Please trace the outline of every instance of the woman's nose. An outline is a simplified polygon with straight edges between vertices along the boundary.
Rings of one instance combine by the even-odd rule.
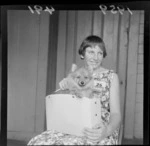
[[[96,54],[94,54],[94,59],[97,60],[98,59],[98,55]]]

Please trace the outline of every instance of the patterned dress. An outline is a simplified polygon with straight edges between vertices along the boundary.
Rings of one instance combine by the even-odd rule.
[[[28,145],[117,145],[118,143],[118,138],[119,128],[115,130],[112,135],[111,135],[99,142],[95,144],[96,143],[93,143],[84,137],[74,136],[75,135],[66,134],[53,130],[46,131],[37,136],[32,138],[29,142]],[[101,116],[103,124],[106,125],[109,123],[110,113],[110,106],[109,102],[110,98],[110,91],[111,81],[113,78],[113,70],[107,70],[105,71],[93,74],[94,80],[94,84],[95,88],[98,88],[102,91],[100,92],[92,95],[100,99],[101,105]]]

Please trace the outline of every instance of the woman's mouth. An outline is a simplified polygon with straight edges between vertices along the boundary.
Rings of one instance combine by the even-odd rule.
[[[92,64],[98,64],[98,62],[92,61],[89,62]]]

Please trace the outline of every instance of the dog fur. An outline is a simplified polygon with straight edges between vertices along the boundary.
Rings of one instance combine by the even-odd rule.
[[[58,94],[71,94],[75,95],[80,98],[82,97],[86,97],[91,98],[92,94],[92,88],[91,88],[93,84],[93,80],[92,75],[87,69],[83,67],[79,68],[76,67],[76,68],[69,73],[67,77],[67,79],[69,83],[69,89],[65,90],[61,90],[55,93]]]

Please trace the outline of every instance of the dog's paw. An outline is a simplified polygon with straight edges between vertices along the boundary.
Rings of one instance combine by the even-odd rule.
[[[83,96],[79,93],[75,93],[75,94],[78,98],[82,98]]]
[[[74,95],[79,98],[82,98],[82,94],[79,92],[75,90],[71,90],[70,92],[73,96]]]

